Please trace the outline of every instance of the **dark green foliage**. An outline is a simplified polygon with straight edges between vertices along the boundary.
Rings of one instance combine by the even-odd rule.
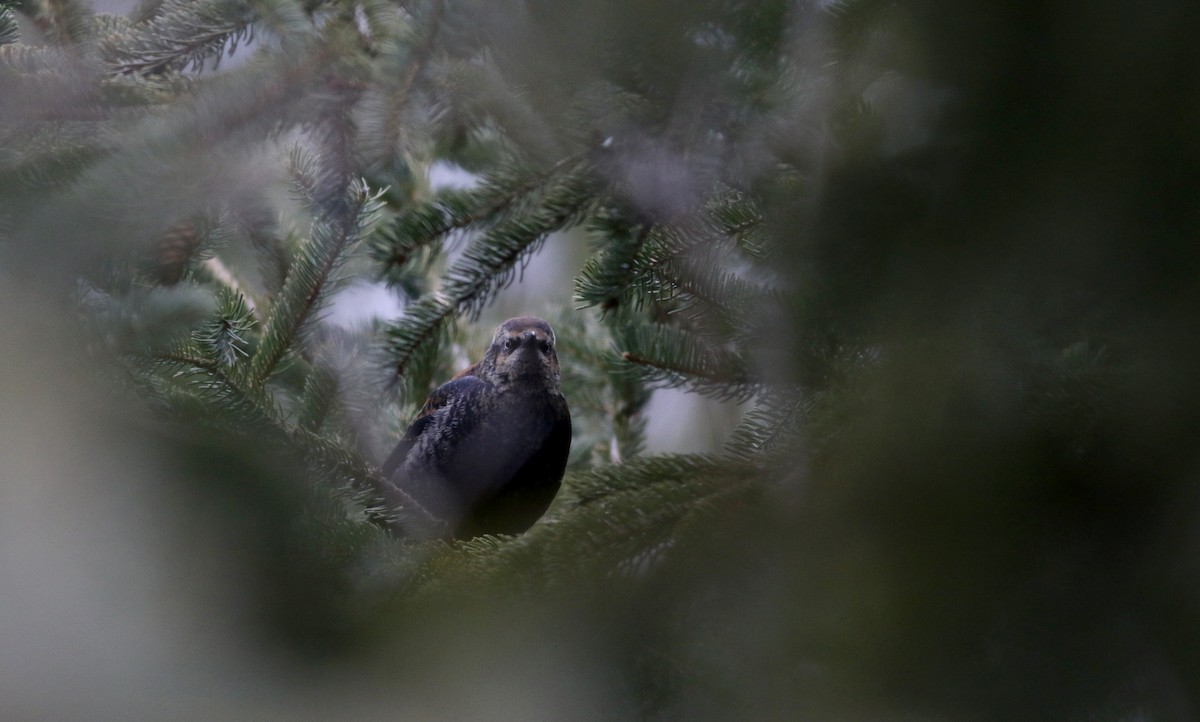
[[[246,348],[248,335],[255,325],[254,319],[247,307],[245,297],[229,288],[224,288],[219,291],[218,309],[194,334],[195,341],[205,351],[205,355],[224,367],[231,367],[241,358],[249,356]]]
[[[480,237],[471,243],[461,258],[450,265],[443,277],[438,291],[419,298],[408,309],[404,319],[388,332],[389,352],[395,363],[394,372],[399,379],[405,376],[414,360],[421,360],[421,348],[435,348],[444,328],[461,314],[474,319],[498,292],[513,281],[550,233],[577,222],[592,201],[587,177],[577,164],[567,164],[538,184],[509,190],[504,199],[473,210],[468,215],[425,223],[420,220],[408,220],[399,230],[411,230],[416,237],[397,237],[392,251],[383,251],[392,257],[405,256],[414,244],[427,241],[425,235],[441,236],[476,219],[487,226]],[[451,209],[444,206],[436,210],[444,214]],[[486,203],[494,193],[484,193]],[[416,375],[424,378],[418,365]],[[425,211],[424,219],[428,219],[431,212]]]
[[[681,552],[678,546],[705,534],[704,521],[735,512],[761,491],[756,467],[698,456],[658,456],[571,475],[556,515],[516,539],[486,538],[462,545],[441,558],[439,576],[427,582],[473,585],[482,581],[504,586],[515,581],[545,584],[554,595],[575,585],[602,587],[616,579],[627,580],[650,574],[666,559]]]
[[[17,42],[20,36],[20,31],[15,12],[10,8],[6,6],[0,6],[0,46]]]
[[[570,401],[573,430],[573,453],[570,468],[583,469],[606,463],[617,463],[637,456],[644,450],[646,418],[642,411],[652,395],[648,388],[624,371],[623,365],[614,363],[615,350],[610,332],[594,317],[579,311],[566,311],[548,316],[558,336],[563,389]]]
[[[769,389],[755,398],[753,408],[747,412],[738,427],[733,430],[726,445],[726,450],[730,456],[748,461],[770,459],[780,453],[787,454],[802,443],[801,435],[810,405],[799,387],[791,389]]]
[[[300,428],[310,431],[319,431],[331,411],[331,407],[337,397],[338,387],[337,379],[329,370],[317,367],[313,370],[306,379],[297,417],[297,424]]]
[[[340,202],[350,206],[344,217],[317,216],[313,223],[310,234],[297,248],[283,287],[279,292],[264,325],[261,342],[248,370],[252,383],[263,384],[287,353],[296,345],[316,319],[325,300],[329,298],[337,284],[338,272],[353,244],[366,233],[378,210],[377,197],[363,184],[348,188],[349,197]]]
[[[1200,674],[1200,461],[1200,303],[1197,7],[1179,0],[1134,9],[1115,2],[981,3],[483,0],[144,0],[127,16],[95,14],[87,1],[0,2],[0,336],[10,461],[0,461],[16,509],[43,509],[35,521],[4,517],[13,553],[95,549],[133,532],[134,572],[73,558],[51,604],[40,598],[42,559],[0,568],[18,603],[0,605],[0,628],[22,630],[25,610],[57,609],[171,565],[168,602],[111,626],[103,609],[81,629],[150,629],[112,652],[118,661],[178,643],[213,668],[160,666],[120,691],[128,707],[97,707],[89,671],[110,665],[107,644],[65,643],[83,667],[46,665],[48,642],[4,669],[58,681],[63,701],[38,717],[233,717],[623,719],[1189,720],[1196,715]],[[427,511],[383,480],[377,467],[432,389],[480,358],[496,320],[533,312],[553,324],[574,431],[563,491],[528,533],[447,544],[406,540],[405,526],[431,524]],[[688,454],[662,451],[662,428],[696,429],[662,391],[724,404],[730,427]],[[17,684],[0,693],[0,718],[41,712]],[[399,308],[354,318],[361,290],[389,293]],[[201,644],[185,634],[225,618],[235,632]],[[263,628],[291,661],[258,652]],[[179,534],[179,547],[153,542],[155,524]],[[452,171],[467,178],[453,187],[431,185]]]
[[[719,398],[744,400],[756,391],[758,383],[752,375],[747,361],[734,348],[717,346],[712,340],[706,340],[688,331],[665,325],[641,325],[624,328],[617,340],[621,353],[620,370],[650,386],[669,388],[682,387]]]
[[[251,40],[256,21],[260,20],[257,6],[266,4],[226,0],[189,2],[178,0],[167,0],[158,4],[153,13],[145,15],[115,42],[110,61],[118,72],[152,74],[201,68],[209,60],[215,68],[224,55],[236,52],[239,44]]]

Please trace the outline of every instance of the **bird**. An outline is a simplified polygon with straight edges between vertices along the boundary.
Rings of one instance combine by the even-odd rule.
[[[560,488],[568,457],[572,433],[570,410],[561,391],[555,332],[546,321],[530,315],[506,319],[496,330],[482,359],[433,391],[382,467],[384,479],[440,522],[416,533],[420,536],[466,539],[485,534],[519,534],[526,531],[544,514]]]

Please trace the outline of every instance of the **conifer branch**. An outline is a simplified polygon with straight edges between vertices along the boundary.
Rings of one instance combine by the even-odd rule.
[[[59,49],[47,46],[33,46],[20,43],[13,42],[6,44],[0,44],[0,70],[18,76],[27,76],[37,73],[48,74],[56,79],[68,70],[68,61]],[[14,21],[13,28],[17,27]],[[12,109],[12,112],[20,109]]]
[[[743,461],[759,460],[792,448],[792,442],[800,442],[803,423],[812,406],[811,401],[798,389],[767,388],[760,393],[753,408],[747,412],[725,443],[725,453]]]
[[[249,356],[246,347],[246,338],[256,323],[242,294],[227,287],[222,287],[219,298],[219,306],[217,312],[193,334],[193,338],[200,347],[206,349],[210,357],[214,358],[219,366],[228,368],[234,366],[240,359]]]
[[[629,295],[629,290],[643,270],[640,258],[654,228],[651,224],[642,224],[636,233],[619,218],[599,218],[593,220],[589,230],[605,239],[603,251],[589,259],[575,279],[575,299],[586,307],[596,305],[606,312],[617,308]],[[634,300],[634,308],[640,307],[639,298]]]
[[[169,400],[168,407],[183,419],[190,418],[189,408],[197,404],[224,412],[225,419],[212,419],[211,423],[220,428],[231,421],[243,429],[254,429],[263,425],[276,426],[280,415],[276,406],[264,390],[250,388],[234,377],[215,359],[205,358],[192,344],[157,354],[142,362],[135,361],[135,368],[148,362],[152,369],[174,368],[170,378],[187,380],[183,389],[173,389],[155,381],[161,398]],[[179,396],[179,390],[187,390],[191,396]],[[209,418],[212,414],[200,414],[199,418]]]
[[[444,581],[450,573],[462,574],[475,583],[482,579],[501,580],[530,575],[546,584],[570,585],[577,580],[611,584],[614,580],[644,577],[673,554],[683,552],[688,541],[703,539],[704,521],[717,514],[725,514],[762,492],[762,470],[754,465],[700,455],[667,455],[647,458],[619,466],[604,466],[568,475],[564,481],[564,500],[556,512],[518,538],[483,538],[455,546],[437,578]],[[580,558],[588,558],[590,571],[581,574]]]
[[[402,537],[409,536],[414,529],[429,529],[437,526],[440,521],[402,490],[383,478],[357,454],[348,451],[320,435],[302,427],[288,425],[281,422],[279,426],[286,436],[291,446],[302,453],[308,465],[324,478],[334,481],[333,491],[349,498],[362,508],[369,521]]]
[[[401,121],[405,110],[411,99],[413,86],[431,57],[442,23],[445,7],[445,0],[430,0],[425,16],[423,32],[418,42],[405,53],[405,66],[394,86],[387,90],[388,102],[384,116],[387,123],[384,134],[385,148],[393,148],[399,145],[402,133]]]
[[[306,377],[299,408],[296,417],[296,424],[299,428],[316,433],[321,427],[328,415],[338,393],[338,379],[326,368],[317,365]]]
[[[722,232],[731,236],[738,236],[760,227],[766,218],[762,213],[748,204],[740,203],[742,199],[740,194],[734,194],[730,197],[717,200],[710,205],[710,209]]]
[[[640,413],[651,395],[643,385],[612,369],[612,335],[591,315],[564,309],[551,320],[558,339],[560,364],[562,363],[561,386],[570,403],[573,422],[575,452],[572,456],[571,468],[585,468],[593,464],[618,463],[635,457],[642,451],[645,440],[645,419]]]
[[[137,0],[136,6],[130,11],[129,18],[132,23],[146,23],[159,15],[168,0]]]
[[[236,51],[239,43],[253,39],[253,21],[257,18],[248,4],[207,0],[166,0],[151,19],[134,27],[114,48],[113,70],[123,73],[156,74],[171,70],[198,69],[211,58],[216,65],[222,56]]]
[[[41,137],[22,137],[21,133],[8,137],[9,142],[19,139],[25,142],[27,147],[15,154],[0,177],[0,190],[20,190],[62,189],[74,181],[94,163],[106,156],[107,150],[84,139],[77,139],[64,135],[59,138],[57,143],[47,143],[48,139]],[[5,47],[0,47],[0,64],[3,63]]]
[[[711,252],[726,240],[711,233],[701,224],[640,225],[636,235],[620,214],[613,213],[610,217],[594,221],[590,230],[601,239],[603,250],[588,261],[576,280],[576,299],[586,306],[600,305],[606,312],[625,304],[639,310],[646,301],[670,301],[680,294],[680,282],[671,273],[672,267],[678,267],[680,260],[697,251]]]
[[[861,57],[871,35],[894,10],[893,4],[887,0],[868,0],[855,2],[850,0],[835,0],[822,8],[835,40],[832,44],[834,60],[840,64],[846,64],[857,57]]]
[[[632,326],[624,330],[618,341],[626,347],[620,354],[625,364],[616,366],[656,388],[684,388],[723,400],[746,400],[758,390],[760,383],[750,375],[748,362],[735,349],[718,347],[682,329],[660,325]]]
[[[154,356],[153,360],[167,364],[172,364],[192,369],[196,369],[204,371],[217,371],[219,364],[216,360],[203,358],[198,354],[194,354],[185,349],[162,352]]]
[[[357,119],[360,128],[359,146],[368,160],[366,167],[370,173],[378,173],[391,178],[408,178],[417,169],[410,168],[414,150],[424,144],[428,132],[422,125],[427,110],[418,103],[428,95],[421,92],[421,81],[434,57],[446,10],[444,0],[427,0],[418,7],[411,7],[404,14],[405,22],[389,23],[379,17],[382,34],[379,43],[370,38],[372,47],[379,47],[372,70],[370,84],[364,93]]]
[[[158,375],[135,373],[135,381],[153,398],[158,399],[169,413],[183,421],[205,420],[215,428],[228,433],[231,428],[258,435],[260,442],[268,442],[261,435],[265,429],[274,441],[298,452],[307,466],[329,482],[331,492],[348,497],[363,509],[369,521],[384,529],[404,536],[414,528],[428,529],[439,523],[428,512],[406,494],[384,479],[359,456],[305,427],[287,423],[277,407],[264,390],[247,388],[214,362],[184,350],[158,354],[148,361],[152,367],[177,367],[172,378],[191,377],[192,381],[184,386],[168,383]],[[224,411],[223,418],[212,418],[211,410]],[[145,364],[135,361],[134,370]]]
[[[737,462],[701,454],[669,454],[647,457],[619,466],[603,466],[575,474],[570,477],[568,505],[578,507],[594,504],[617,494],[638,492],[650,485],[675,484],[707,477],[722,477],[738,473],[747,473],[745,466]]]
[[[360,240],[377,216],[380,207],[379,194],[372,194],[364,181],[352,188],[353,197],[347,200],[354,211],[351,221],[339,223],[319,218],[314,221],[311,232],[297,250],[291,270],[265,323],[260,345],[250,363],[249,376],[252,385],[261,386],[273,372],[279,363],[302,335],[306,326],[313,318],[328,297],[328,291],[350,246]]]
[[[16,43],[20,38],[20,28],[15,13],[10,7],[4,6],[0,6],[0,46]]]
[[[771,315],[769,311],[779,308],[784,301],[784,293],[770,284],[750,280],[749,275],[772,277],[771,271],[754,267],[732,270],[740,264],[718,249],[708,248],[694,254],[681,253],[666,259],[647,274],[648,281],[642,283],[643,292],[658,302],[678,302],[699,325],[720,328],[719,335],[743,342],[754,341]]]
[[[545,172],[530,173],[521,168],[503,169],[484,178],[477,189],[444,189],[431,200],[408,209],[378,233],[372,244],[372,256],[383,265],[385,277],[394,276],[398,268],[407,263],[417,251],[456,232],[475,227],[493,227],[519,214],[537,212],[537,205],[559,177],[583,172],[579,156],[570,156],[559,161]]]
[[[433,336],[442,332],[449,321],[462,313],[473,319],[500,290],[509,284],[528,257],[538,249],[548,234],[578,222],[592,201],[590,180],[584,168],[574,168],[559,176],[553,176],[536,195],[537,207],[530,214],[501,220],[481,236],[446,273],[439,291],[421,298],[411,306],[402,319],[388,331],[388,347],[392,359],[394,380],[402,378],[422,345]],[[530,198],[522,196],[521,202],[531,202]]]

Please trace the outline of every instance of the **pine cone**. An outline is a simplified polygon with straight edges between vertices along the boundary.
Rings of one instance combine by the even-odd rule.
[[[199,244],[199,238],[195,224],[190,221],[183,221],[170,227],[154,248],[154,278],[163,285],[168,286],[179,283],[185,275],[193,255]]]

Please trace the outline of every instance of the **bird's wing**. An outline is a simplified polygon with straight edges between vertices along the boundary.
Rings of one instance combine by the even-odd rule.
[[[439,409],[444,407],[456,398],[480,393],[488,384],[473,375],[464,376],[460,375],[434,390],[428,398],[402,438],[384,463],[382,469],[384,478],[391,478],[402,465],[409,452]]]
[[[465,440],[455,461],[455,476],[459,490],[472,503],[492,497],[516,480],[525,485],[531,478],[541,480],[560,479],[570,446],[571,424],[565,401],[559,397],[559,403],[544,404],[537,400],[532,407],[501,407],[495,410],[485,422],[488,432],[474,437],[464,435]]]

